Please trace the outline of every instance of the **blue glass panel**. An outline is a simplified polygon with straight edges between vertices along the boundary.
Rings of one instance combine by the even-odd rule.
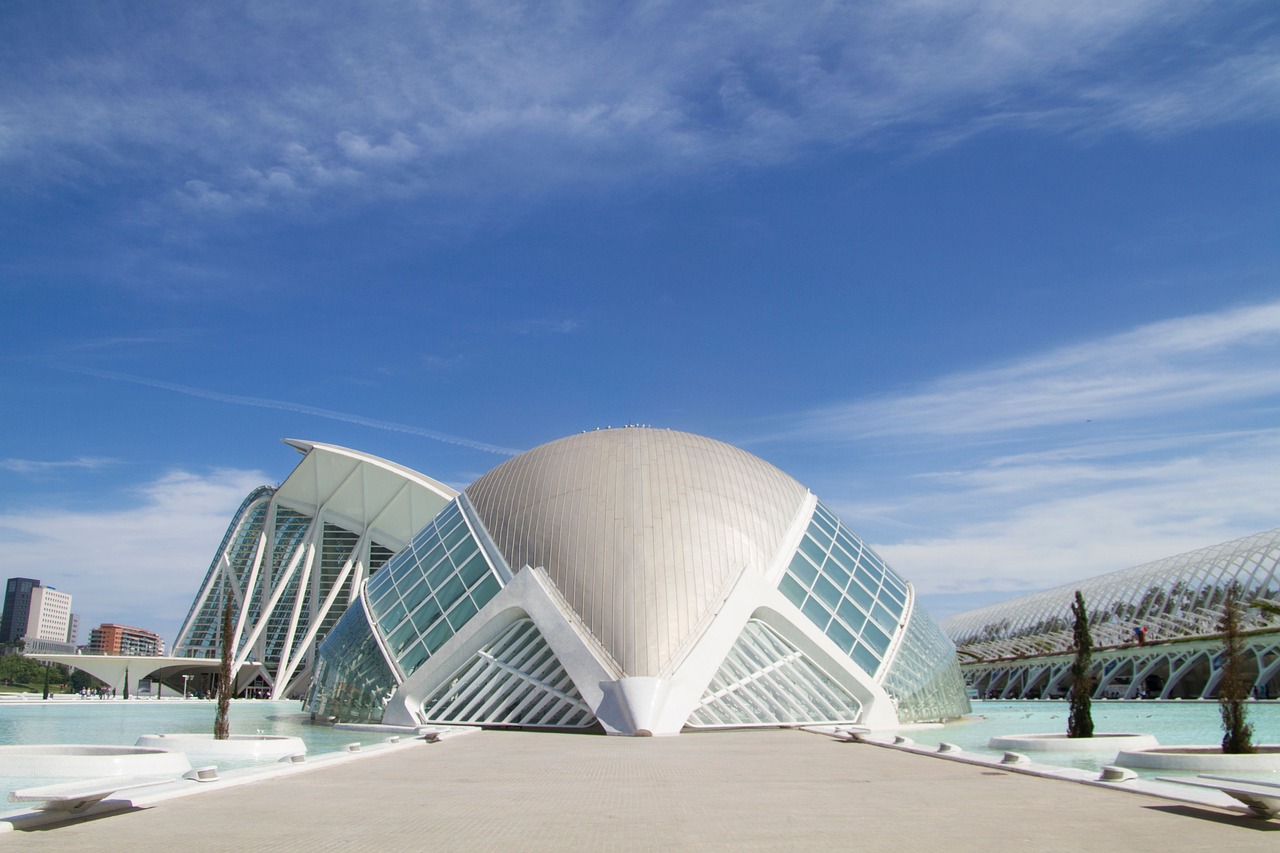
[[[426,582],[420,582],[404,593],[402,599],[406,610],[411,611],[415,610],[430,594],[430,589]]]
[[[849,628],[856,632],[860,632],[862,625],[866,620],[866,616],[855,606],[851,600],[846,598],[840,604],[837,609],[837,614],[845,623]]]
[[[803,613],[820,629],[824,631],[830,619],[830,615],[816,598],[810,597],[801,608]]]
[[[501,588],[501,584],[491,572],[472,590],[471,595],[481,607],[494,597]]]
[[[378,619],[379,625],[385,634],[394,629],[404,619],[406,612],[402,604],[397,601]]]
[[[829,626],[826,633],[846,654],[850,652],[854,645],[855,641],[855,636],[837,620],[833,620]]]
[[[406,655],[399,659],[400,666],[406,674],[411,674],[424,662],[429,658],[430,653],[421,642],[412,646]]]
[[[436,596],[440,602],[442,607],[447,609],[465,594],[466,586],[458,576],[454,575],[437,591]]]
[[[452,629],[446,620],[440,620],[424,637],[424,642],[429,654],[433,653],[452,637],[453,633]]]
[[[855,662],[863,669],[870,674],[874,675],[880,664],[880,660],[864,645],[860,643],[854,649],[851,656]]]
[[[807,587],[811,585],[817,575],[817,568],[811,563],[801,554],[797,553],[793,559],[791,564],[789,570],[801,584]]]
[[[800,546],[800,550],[811,559],[814,564],[820,566],[824,560],[827,552],[807,534],[802,540]]]
[[[391,654],[398,656],[411,643],[417,641],[418,635],[412,622],[407,621],[389,635],[387,643],[391,650]]]
[[[479,610],[470,597],[463,597],[452,610],[447,613],[446,617],[455,632],[461,629],[476,613]]]
[[[471,558],[459,568],[459,575],[468,588],[474,586],[483,576],[489,572],[489,568],[482,555],[478,552],[473,552]]]
[[[465,525],[460,523],[454,528],[443,535],[442,540],[446,548],[451,549],[469,536],[469,531]]]
[[[813,588],[814,593],[821,598],[830,610],[834,610],[841,600],[842,596],[841,591],[828,581],[826,577],[819,577]]]
[[[838,552],[833,551],[832,556],[824,565],[822,571],[829,578],[833,584],[842,589],[847,585],[851,576],[849,570],[834,558]]]
[[[877,602],[870,614],[882,628],[889,632],[895,631],[897,626],[897,617],[892,614]]]
[[[417,627],[419,631],[426,631],[435,621],[441,615],[441,609],[437,600],[433,597],[426,600],[422,607],[411,615],[410,620]]]
[[[438,589],[454,571],[454,567],[441,549],[433,554],[437,559],[431,566],[426,575],[427,582],[432,589]]]
[[[854,582],[849,585],[846,591],[846,595],[850,598],[865,612],[870,612],[874,602],[874,597],[859,584],[856,577]]]
[[[879,655],[883,655],[887,649],[889,644],[889,636],[882,631],[873,622],[868,621],[864,626],[860,636],[861,641],[865,643]]]
[[[779,586],[780,591],[795,605],[799,607],[807,596],[806,590],[789,574],[784,574]]]

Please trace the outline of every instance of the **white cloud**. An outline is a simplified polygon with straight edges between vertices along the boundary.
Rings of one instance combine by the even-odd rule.
[[[1159,322],[1111,337],[1032,356],[1007,366],[947,376],[919,391],[875,400],[861,400],[820,408],[799,417],[786,434],[831,440],[854,440],[872,437],[933,435],[953,440],[1098,420],[1125,421],[1256,400],[1280,394],[1280,306],[1278,302]]]
[[[1165,0],[833,2],[805,9],[778,2],[538,4],[504,0],[465,5],[402,0],[361,9],[325,2],[271,14],[238,6],[182,7],[157,28],[145,21],[45,18],[37,6],[3,20],[18,53],[0,78],[0,156],[16,181],[149,179],[194,209],[222,212],[303,204],[316,194],[340,192],[368,196],[438,193],[455,199],[585,181],[612,183],[733,165],[776,162],[796,156],[814,144],[874,144],[910,132],[919,146],[998,126],[1053,126],[1073,131],[1101,128],[1167,133],[1212,123],[1273,119],[1280,89],[1275,46],[1262,34],[1237,25],[1218,4]]]
[[[89,629],[107,620],[157,631],[172,642],[234,512],[249,491],[266,481],[262,472],[221,470],[205,475],[176,470],[120,498],[120,508],[97,510],[36,509],[0,514],[0,542],[10,574],[39,578],[73,596],[73,611],[81,615],[81,641],[86,641]]]
[[[1280,524],[1276,511],[1280,501],[1280,430],[1266,436],[1224,443],[1201,455],[1181,455],[1159,460],[1113,460],[1097,466],[1008,470],[1002,473],[997,497],[983,480],[918,495],[910,510],[951,521],[933,532],[876,547],[925,594],[984,591],[1022,592],[1042,589],[1136,565],[1268,529]]]
[[[926,596],[992,600],[1117,570],[1276,527],[1280,522],[1280,433],[1274,414],[1280,410],[1280,302],[1150,324],[1100,340],[1027,357],[1009,365],[941,378],[922,391],[835,406],[800,417],[790,435],[857,449],[860,462],[891,452],[894,471],[858,470],[824,497]]]
[[[89,470],[96,470],[116,464],[117,460],[101,457],[91,457],[81,456],[67,460],[31,460],[11,458],[5,459],[0,459],[0,470],[6,470],[14,473],[28,475],[41,475],[70,469]]]

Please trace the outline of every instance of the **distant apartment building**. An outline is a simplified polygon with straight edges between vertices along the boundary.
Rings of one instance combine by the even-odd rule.
[[[40,586],[31,590],[29,614],[24,637],[67,643],[71,617],[71,606],[72,596],[50,587]]]
[[[9,644],[18,642],[26,632],[30,613],[32,590],[42,587],[39,579],[16,577],[7,579],[2,615],[0,615],[0,643]]]
[[[71,646],[78,646],[79,624],[79,615],[71,612],[68,628],[66,640]]]
[[[158,635],[148,630],[111,623],[104,623],[90,631],[89,642],[89,653],[97,655],[155,656],[164,655],[164,640]]]

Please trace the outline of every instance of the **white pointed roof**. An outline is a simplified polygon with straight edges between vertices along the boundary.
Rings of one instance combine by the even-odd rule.
[[[374,540],[395,551],[401,548],[446,505],[457,496],[456,490],[413,470],[381,458],[339,446],[285,438],[286,443],[305,454],[304,459],[277,490],[276,501],[312,517],[323,507],[328,520],[352,530],[369,529]]]

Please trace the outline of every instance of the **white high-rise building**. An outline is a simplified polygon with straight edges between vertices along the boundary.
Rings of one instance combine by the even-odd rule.
[[[41,586],[32,589],[31,604],[26,632],[26,637],[65,643],[67,640],[71,616],[71,608],[72,596],[50,587]]]

